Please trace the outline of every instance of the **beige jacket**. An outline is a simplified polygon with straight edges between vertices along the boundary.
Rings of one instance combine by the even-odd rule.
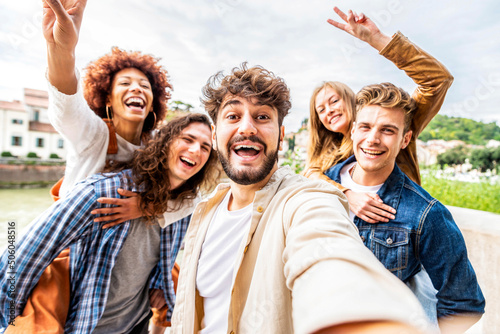
[[[266,186],[257,192],[254,199],[251,225],[247,239],[242,242],[235,262],[231,301],[228,323],[228,333],[308,333],[333,325],[353,321],[381,319],[408,323],[412,325],[425,324],[425,317],[420,305],[410,290],[385,268],[361,242],[357,229],[347,216],[347,200],[336,187],[321,181],[312,181],[295,174],[287,167],[282,167],[275,172]],[[203,301],[196,289],[197,266],[203,242],[212,217],[229,188],[229,184],[222,184],[211,198],[200,203],[195,210],[185,240],[185,251],[178,284],[176,304],[172,320],[172,333],[197,333],[203,326]]]

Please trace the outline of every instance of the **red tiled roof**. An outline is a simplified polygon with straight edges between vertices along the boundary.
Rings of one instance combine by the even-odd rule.
[[[48,108],[48,93],[45,91],[33,89],[25,88],[24,91],[24,101],[26,105],[28,105],[38,107]]]
[[[32,96],[44,98],[48,98],[48,92],[43,90],[32,89],[28,88],[24,88],[24,95],[27,96],[27,95]]]
[[[43,123],[36,121],[30,121],[29,124],[29,130],[31,131],[48,132],[53,133],[57,133],[57,132],[50,123]]]
[[[4,109],[16,111],[26,111],[23,104],[19,101],[14,101],[10,102],[6,101],[0,101],[0,109]]]

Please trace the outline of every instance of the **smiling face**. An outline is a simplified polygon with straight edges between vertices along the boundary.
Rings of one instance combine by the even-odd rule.
[[[278,114],[275,108],[268,105],[261,105],[256,98],[247,99],[239,96],[227,95],[224,99],[218,112],[217,125],[215,129],[213,140],[218,152],[220,161],[227,176],[234,182],[242,185],[265,184],[277,167],[278,152],[284,133],[284,127],[278,126]]]
[[[327,85],[319,91],[315,98],[315,108],[321,122],[329,131],[341,133],[345,136],[349,130],[350,120],[343,101],[338,93],[331,87]]]
[[[119,134],[119,128],[127,124],[133,124],[140,131],[145,120],[152,107],[153,99],[153,95],[150,82],[145,74],[136,68],[127,68],[115,73],[111,87],[111,94],[109,95],[107,105],[111,107],[113,112],[113,121]]]
[[[354,181],[360,184],[368,186],[382,184],[388,178],[392,171],[399,151],[407,146],[410,141],[412,133],[411,130],[404,134],[405,120],[405,114],[402,110],[393,108],[386,108],[376,105],[367,105],[360,110],[357,114],[355,123],[352,132],[353,147],[359,168],[355,168]]]
[[[178,187],[201,170],[209,158],[211,150],[211,129],[205,124],[196,122],[191,124],[184,128],[177,138],[172,142],[170,152],[168,159],[168,171],[171,188],[174,189]]]

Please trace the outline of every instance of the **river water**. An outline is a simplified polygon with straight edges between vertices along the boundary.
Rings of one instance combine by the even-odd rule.
[[[16,225],[16,240],[23,233],[26,226],[54,202],[49,194],[49,188],[37,188],[35,189],[0,189],[0,251],[3,251],[7,244],[8,238],[7,240],[8,223],[14,221]]]

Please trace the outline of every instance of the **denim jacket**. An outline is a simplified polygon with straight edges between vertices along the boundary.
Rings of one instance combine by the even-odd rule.
[[[426,269],[437,292],[437,317],[467,312],[484,313],[485,300],[477,281],[475,273],[467,256],[466,246],[462,235],[451,214],[444,205],[432,197],[421,187],[407,177],[395,163],[394,170],[377,193],[384,203],[396,209],[395,219],[385,223],[369,224],[358,217],[354,217],[354,222],[358,228],[361,238],[365,244],[385,266],[389,270],[400,279],[405,282],[419,272],[422,265]],[[346,165],[355,161],[356,157],[352,156],[344,162],[336,165],[329,169],[325,174],[333,180],[340,183],[340,170]]]

